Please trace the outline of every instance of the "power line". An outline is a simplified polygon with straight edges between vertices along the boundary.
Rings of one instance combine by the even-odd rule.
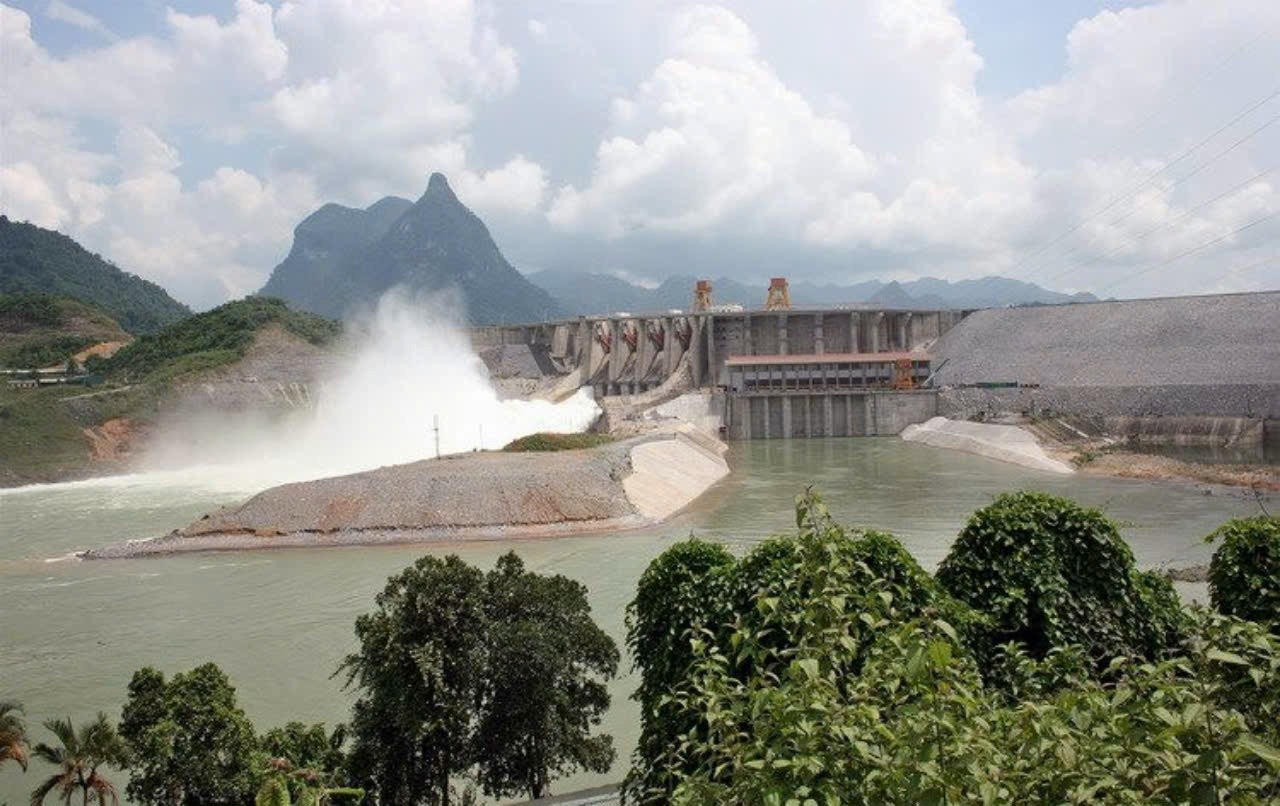
[[[1250,271],[1269,263],[1280,263],[1280,257],[1274,256],[1270,256],[1243,266],[1236,267],[1209,278],[1206,282],[1210,283],[1215,282],[1227,276]]]
[[[1280,215],[1280,210],[1277,210],[1229,232],[1181,253],[1132,273],[1125,275],[1098,289],[1099,293],[1105,291],[1121,283],[1130,281],[1212,246]]]
[[[1280,169],[1280,164],[1258,173],[1211,198],[1185,211],[1176,217],[1147,230],[1136,236],[1132,236],[1105,254],[1097,258],[1097,262],[1105,262],[1126,248],[1132,246],[1153,234],[1176,224],[1204,208],[1236,192],[1263,177]],[[1041,281],[1045,283],[1050,283],[1081,268],[1081,264],[1077,263]],[[1110,223],[1114,224],[1123,219],[1118,219]],[[1280,120],[1280,116],[1273,120]]]
[[[1280,121],[1280,114],[1277,114],[1201,164],[1191,171],[1177,179],[1167,187],[1170,191],[1193,177],[1210,165],[1233,151],[1272,125]],[[1065,259],[1077,253],[1093,241],[1090,239],[1085,242],[1077,245],[1059,257]],[[1109,225],[1115,225],[1129,217],[1135,212],[1136,208],[1131,208],[1128,212],[1110,221]],[[1040,269],[1033,269],[1028,276],[1033,276],[1044,267]],[[1195,209],[1205,206],[1203,204]],[[1217,200],[1220,196],[1210,201]]]
[[[1008,271],[1011,275],[1034,258],[1040,255],[1077,231],[1086,224],[1105,213],[1143,188],[1219,135],[1254,111],[1280,95],[1280,87],[1277,88],[1260,99],[1250,104],[1224,124],[1173,159],[1167,162],[1138,183],[1114,198],[1102,207],[1091,213],[1071,227],[1026,256]]]

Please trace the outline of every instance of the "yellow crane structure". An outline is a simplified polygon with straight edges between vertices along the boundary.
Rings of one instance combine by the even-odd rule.
[[[789,287],[786,277],[773,277],[770,281],[765,303],[765,310],[791,310],[791,302],[789,296]]]
[[[712,285],[710,281],[705,279],[696,281],[693,305],[694,312],[704,312],[710,310],[712,306]]]

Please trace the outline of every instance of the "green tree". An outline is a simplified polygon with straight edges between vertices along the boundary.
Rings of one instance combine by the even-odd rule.
[[[6,761],[15,761],[24,771],[27,769],[29,748],[27,739],[25,722],[21,716],[23,709],[19,703],[12,701],[0,701],[0,764]]]
[[[295,721],[270,730],[261,738],[260,745],[263,752],[271,759],[284,759],[294,768],[314,770],[328,774],[339,772],[344,766],[346,758],[343,749],[347,734],[345,726],[339,726],[330,734],[322,723],[308,725]]]
[[[485,596],[486,660],[476,739],[479,781],[485,793],[498,798],[524,793],[534,799],[546,796],[552,779],[578,768],[607,773],[615,756],[611,736],[591,736],[591,727],[598,724],[611,701],[604,681],[616,676],[619,654],[615,642],[592,621],[586,587],[561,575],[545,576],[526,571],[520,558],[512,551],[499,559],[496,568],[487,575]]]
[[[427,555],[391,579],[376,599],[376,611],[359,616],[354,627],[360,647],[346,658],[338,671],[347,674],[347,686],[359,692],[350,723],[353,742],[349,765],[355,782],[370,792],[382,806],[446,805],[454,801],[450,782],[468,771],[474,762],[473,741],[477,702],[484,662],[484,575],[453,555],[444,560]]]
[[[1259,804],[1280,802],[1280,753],[1274,740],[1280,720],[1280,640],[1258,625],[1203,612],[1183,617],[1179,626],[1188,637],[1178,651],[1152,661],[1116,656],[1099,677],[1081,646],[1054,647],[1035,657],[1024,643],[1003,644],[992,653],[1002,669],[996,689],[979,670],[983,621],[945,597],[890,536],[835,527],[815,499],[805,497],[798,506],[799,531],[786,549],[770,540],[730,573],[737,611],[726,629],[698,629],[685,634],[691,659],[659,702],[685,717],[671,753],[657,758],[671,784],[667,790],[628,790],[628,801],[695,806],[711,803],[790,805],[1069,803]],[[1028,553],[1054,550],[1038,541],[1027,546]]]
[[[1222,613],[1280,628],[1280,518],[1268,516],[1229,520],[1207,537],[1206,542],[1221,541],[1211,560],[1209,578],[1211,603]]]
[[[301,806],[356,806],[363,801],[365,793],[360,789],[331,786],[330,775],[314,769],[297,767],[284,758],[271,758],[262,777],[262,782],[255,797],[255,806],[291,806],[295,803]]]
[[[69,804],[78,789],[84,806],[95,800],[99,806],[105,806],[109,797],[112,803],[118,803],[118,794],[115,786],[100,770],[105,765],[123,765],[128,759],[128,749],[105,714],[100,712],[95,721],[84,724],[77,730],[69,719],[53,719],[43,724],[59,740],[57,745],[37,744],[32,751],[35,757],[57,767],[57,771],[32,791],[31,806],[40,806],[51,792],[56,791],[62,803]]]
[[[988,649],[1011,641],[1022,645],[1035,658],[1044,658],[1051,649],[1080,645],[1100,670],[1113,658],[1123,656],[1154,658],[1179,639],[1181,612],[1171,586],[1136,571],[1132,551],[1122,539],[1115,524],[1096,509],[1084,508],[1072,501],[1042,493],[1020,492],[1003,495],[973,514],[938,569],[937,579],[950,593],[987,616],[991,622]]]
[[[166,681],[162,673],[148,667],[138,671],[131,679],[121,721],[121,732],[133,752],[132,776],[126,791],[130,799],[149,806],[241,806],[251,801],[257,788],[262,759],[253,726],[237,704],[235,690],[226,675],[214,664],[208,663]]]

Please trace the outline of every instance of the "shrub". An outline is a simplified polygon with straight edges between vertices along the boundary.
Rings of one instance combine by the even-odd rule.
[[[1221,541],[1210,562],[1209,583],[1212,605],[1222,613],[1280,627],[1280,518],[1260,516],[1228,521],[1207,537],[1206,542]]]
[[[953,595],[989,617],[988,648],[1012,641],[1026,648],[1033,658],[1044,658],[1052,649],[1080,645],[1100,671],[1111,659],[1120,656],[1155,657],[1179,638],[1181,613],[1170,586],[1136,572],[1132,553],[1119,534],[1116,525],[1099,512],[1062,498],[1035,492],[1004,494],[972,516],[938,570],[938,581]]]
[[[1017,562],[993,561],[991,570],[1026,590],[1054,592],[1052,615],[1090,613],[1091,606],[1123,606],[1146,626],[1127,631],[1116,625],[1085,625],[1080,635],[1157,643],[1187,634],[1178,651],[1149,661],[1120,654],[1106,661],[1104,683],[1098,679],[1098,656],[1083,646],[1045,641],[1046,651],[1033,655],[1028,641],[1003,643],[989,652],[1000,670],[982,669],[963,627],[985,629],[988,638],[1011,632],[1007,624],[984,625],[937,586],[891,536],[836,527],[813,497],[798,502],[799,534],[765,542],[740,563],[688,542],[658,558],[648,570],[674,587],[640,586],[653,616],[651,649],[675,648],[683,673],[666,664],[670,658],[635,655],[642,670],[662,668],[665,690],[656,700],[663,715],[678,715],[680,728],[652,758],[636,753],[644,781],[661,785],[627,789],[627,802],[697,806],[710,803],[760,804],[1227,803],[1275,803],[1280,796],[1280,639],[1254,624],[1203,612],[1190,617],[1177,608],[1170,585],[1151,575],[1133,573],[1127,550],[1097,513],[1048,497],[1008,496],[998,502],[1024,516],[1000,520],[984,509],[974,521],[1033,534],[1010,550]],[[1062,587],[1096,551],[1129,594],[1112,600],[1086,589],[1091,601],[1064,604]],[[697,618],[663,619],[655,595],[678,590],[677,609],[706,601]],[[1056,572],[1047,582],[1012,565]],[[698,572],[685,574],[690,559],[703,560]],[[731,596],[731,608],[715,604],[714,595]],[[1045,639],[1065,640],[1065,625]],[[1083,541],[1074,553],[1059,543]],[[717,615],[732,622],[715,628]]]
[[[518,438],[505,445],[502,450],[508,452],[547,452],[591,448],[612,442],[614,438],[608,434],[588,433],[563,433],[540,432]]]
[[[768,539],[737,563],[721,548],[694,541],[678,544],[655,560],[642,576],[636,600],[629,608],[629,643],[643,682],[636,696],[641,705],[642,732],[626,787],[629,801],[665,803],[679,780],[704,767],[721,751],[712,746],[737,734],[716,710],[719,694],[780,680],[794,683],[751,707],[790,710],[789,696],[802,697],[816,679],[853,680],[884,633],[912,620],[941,621],[954,643],[972,629],[973,612],[948,596],[891,534],[850,529],[834,524],[820,498],[808,493],[797,500],[797,534]]]

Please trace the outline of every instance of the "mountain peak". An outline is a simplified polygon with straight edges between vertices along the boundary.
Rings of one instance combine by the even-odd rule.
[[[424,197],[434,196],[457,201],[457,198],[449,185],[446,177],[442,173],[434,172],[430,176],[428,186],[426,191]]]

